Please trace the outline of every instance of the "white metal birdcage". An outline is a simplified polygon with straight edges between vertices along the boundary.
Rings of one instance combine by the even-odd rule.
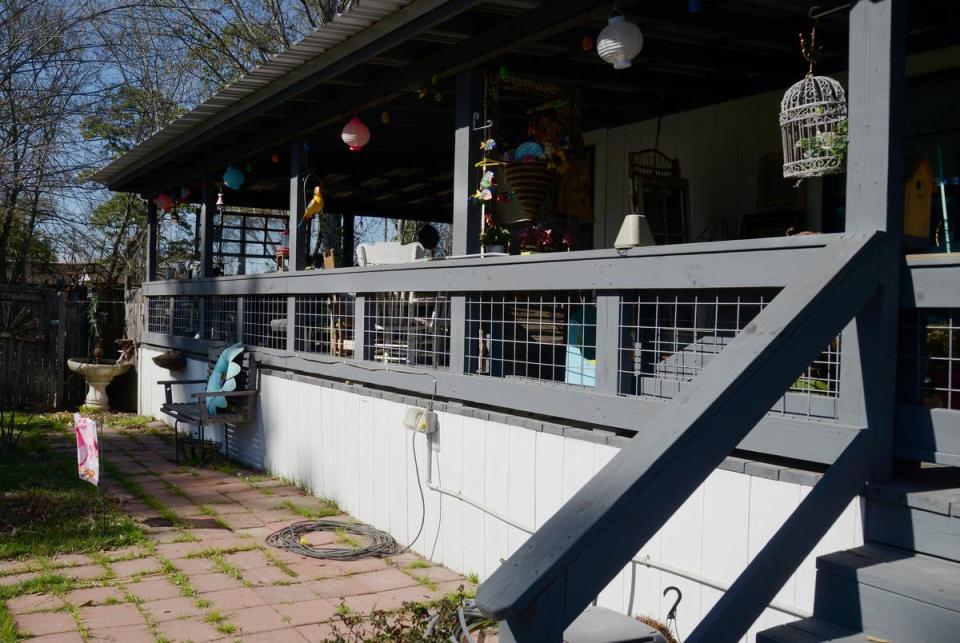
[[[781,102],[780,121],[784,154],[783,174],[785,178],[806,178],[841,173],[845,168],[847,144],[847,107],[844,89],[838,81],[828,77],[808,75],[788,89]]]

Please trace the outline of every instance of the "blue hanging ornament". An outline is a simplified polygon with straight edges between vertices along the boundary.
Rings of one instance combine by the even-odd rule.
[[[222,178],[225,185],[232,190],[239,190],[243,183],[245,178],[242,171],[231,164],[229,164],[224,173]]]

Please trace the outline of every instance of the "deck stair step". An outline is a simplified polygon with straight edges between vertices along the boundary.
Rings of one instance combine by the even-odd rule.
[[[934,466],[923,468],[908,478],[902,478],[886,484],[869,486],[866,492],[867,510],[865,524],[866,540],[960,562],[960,469]]]
[[[782,625],[757,634],[757,643],[879,643],[879,641],[871,641],[866,634],[838,626],[832,623],[813,617]]]
[[[814,617],[768,630],[757,635],[757,643],[883,643],[943,643],[960,640],[960,563],[884,545],[870,543],[861,547],[829,554],[818,558],[814,611]]]
[[[915,643],[936,643],[955,640],[960,629],[960,564],[902,549],[875,544],[869,544],[853,549],[834,553],[818,558],[814,615],[836,624],[883,639]]]

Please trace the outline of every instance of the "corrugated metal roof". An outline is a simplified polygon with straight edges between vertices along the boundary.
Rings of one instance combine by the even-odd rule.
[[[345,14],[338,16],[293,46],[224,88],[194,108],[91,176],[92,181],[108,186],[112,185],[122,176],[147,164],[149,158],[167,151],[174,143],[181,144],[216,124],[263,100],[309,73],[315,73],[355,50],[347,41],[369,30],[370,40],[442,4],[445,0],[361,0]],[[286,82],[280,81],[312,61],[319,63]],[[327,53],[329,60],[318,59]]]

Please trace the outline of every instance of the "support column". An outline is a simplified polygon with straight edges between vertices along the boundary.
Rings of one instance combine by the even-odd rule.
[[[355,219],[354,215],[342,215],[341,257],[338,260],[338,266],[350,267],[354,265],[355,223]]]
[[[476,169],[473,165],[481,159],[479,145],[483,132],[473,131],[474,114],[482,115],[483,83],[481,72],[473,70],[460,73],[457,78],[456,101],[453,200],[453,222],[452,227],[454,255],[473,254],[480,252],[479,234],[480,230],[480,208],[467,202],[468,197],[476,187]]]
[[[849,140],[846,200],[846,231],[882,230],[887,234],[881,269],[883,287],[871,302],[844,331],[842,337],[842,360],[838,415],[840,423],[865,426],[876,433],[876,455],[873,459],[872,480],[879,483],[890,478],[893,454],[898,316],[899,258],[902,240],[904,144],[902,122],[904,103],[905,47],[905,0],[860,0],[851,8],[849,43]]]
[[[199,217],[201,276],[205,278],[214,276],[213,261],[213,250],[215,230],[214,223],[214,216],[217,206],[217,188],[210,179],[206,179],[202,182],[201,199],[201,207]]]
[[[288,263],[290,271],[300,271],[305,269],[306,261],[306,245],[308,241],[307,226],[301,222],[305,206],[302,178],[304,178],[306,163],[306,155],[302,140],[294,140],[290,145],[289,200],[289,239],[289,252]]]
[[[147,237],[146,260],[146,267],[145,282],[157,281],[158,259],[158,217],[157,206],[154,200],[147,198]]]

